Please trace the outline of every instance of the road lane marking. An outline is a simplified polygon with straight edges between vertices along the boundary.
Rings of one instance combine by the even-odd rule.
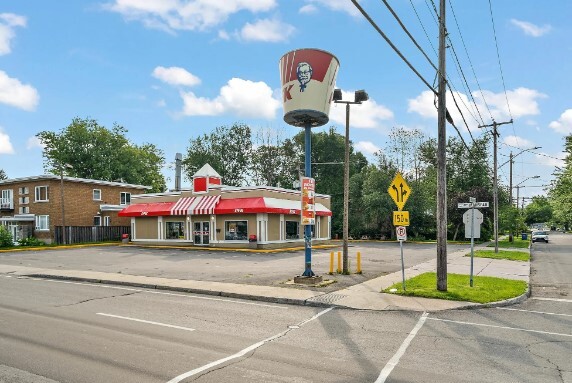
[[[295,329],[289,327],[288,329],[271,337],[267,338],[248,347],[230,356],[223,358],[187,372],[175,377],[166,383],[178,383],[187,378],[208,370],[231,360],[239,358],[269,342],[271,342],[285,335],[289,332]],[[309,319],[297,324],[298,328],[303,325],[325,314],[333,309],[333,306],[320,312]]]
[[[517,309],[511,308],[497,307],[497,309],[506,310],[523,312],[539,314],[548,315],[563,316],[572,317],[572,315],[570,314],[563,314],[559,313],[545,312],[529,310]]]
[[[124,287],[107,285],[103,283],[96,283],[98,284],[83,282],[79,282],[59,280],[27,277],[22,277],[21,279],[31,280],[45,282],[61,283],[66,284],[78,285],[102,288],[122,290],[162,295],[175,296],[194,299],[217,301],[231,303],[273,308],[287,310],[288,306],[273,304],[268,304],[230,299],[226,298],[218,298],[195,295],[191,293],[184,294],[180,293],[173,293],[157,291],[153,291],[145,289],[139,289]]]
[[[195,329],[179,326],[162,323],[158,322],[150,321],[134,318],[115,315],[111,314],[101,313],[95,313],[98,315],[109,317],[138,322],[142,323],[155,325],[165,327],[177,329],[188,331],[195,331]]]
[[[531,299],[547,301],[563,302],[572,303],[572,300],[565,299],[553,298],[534,297],[533,297]]]
[[[425,322],[428,317],[428,313],[424,312],[418,321],[416,325],[411,331],[408,336],[403,342],[400,347],[397,351],[382,370],[380,374],[375,383],[384,383],[391,373],[392,371],[397,365],[409,346],[413,339],[421,328]]]
[[[469,322],[458,321],[436,318],[427,318],[431,320],[453,323],[477,326],[496,328],[510,330],[521,331],[535,333],[553,335],[568,337],[572,337],[572,334],[567,334],[551,332],[536,330],[532,330],[528,329],[511,327],[505,326],[501,326],[485,324]]]

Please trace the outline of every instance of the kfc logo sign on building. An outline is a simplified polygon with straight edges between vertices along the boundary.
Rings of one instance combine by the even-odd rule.
[[[320,126],[326,124],[329,120],[329,111],[339,63],[336,57],[325,51],[313,49],[300,49],[285,54],[280,61],[280,71],[282,87],[284,110],[284,121],[291,125],[305,127],[308,123],[312,126]]]

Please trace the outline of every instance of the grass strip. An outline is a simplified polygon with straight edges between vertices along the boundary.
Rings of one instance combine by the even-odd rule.
[[[499,250],[498,253],[495,253],[494,250],[475,250],[474,253],[474,257],[484,258],[499,259],[503,259],[515,261],[530,261],[530,256],[528,252],[519,251],[513,250]],[[470,257],[470,252],[464,256]]]
[[[498,247],[501,248],[528,248],[530,244],[530,240],[523,240],[519,238],[514,237],[512,242],[507,241],[509,240],[499,240],[498,243]],[[494,241],[493,241],[486,247],[495,247]]]
[[[400,295],[460,301],[466,301],[480,303],[488,303],[500,301],[520,296],[527,291],[527,283],[524,281],[482,276],[473,276],[473,287],[470,287],[470,275],[448,274],[447,279],[447,291],[438,291],[436,287],[436,273],[432,272],[418,275],[410,279],[406,280],[406,291],[403,292],[402,283],[397,283],[384,290],[385,293],[390,293],[390,289],[397,289],[397,291],[392,293]]]

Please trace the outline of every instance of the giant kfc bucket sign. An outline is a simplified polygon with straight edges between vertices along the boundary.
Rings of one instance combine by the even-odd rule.
[[[320,126],[328,123],[330,106],[332,101],[332,96],[339,65],[338,59],[330,53],[322,50],[312,49],[299,49],[286,53],[279,61],[282,89],[284,116],[284,121],[290,125],[301,127],[309,126]]]

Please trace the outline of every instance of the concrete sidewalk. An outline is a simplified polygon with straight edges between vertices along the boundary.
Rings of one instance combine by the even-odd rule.
[[[380,293],[381,290],[402,281],[401,271],[388,274],[343,289],[328,293],[301,288],[297,289],[279,287],[177,279],[80,270],[59,270],[12,265],[0,265],[0,274],[8,274],[18,276],[36,277],[121,285],[186,292],[191,293],[280,303],[319,306],[333,306],[367,310],[398,310],[435,311],[484,306],[475,303],[411,297]],[[479,258],[474,258],[474,276],[491,276],[529,282],[530,262],[524,262]],[[465,257],[466,250],[448,253],[448,273],[469,274],[470,266],[470,257]],[[406,269],[405,274],[406,279],[427,272],[434,272],[436,268],[435,261],[428,261]],[[487,305],[507,305],[526,299],[527,294],[510,300]],[[475,248],[485,248],[483,245]]]

